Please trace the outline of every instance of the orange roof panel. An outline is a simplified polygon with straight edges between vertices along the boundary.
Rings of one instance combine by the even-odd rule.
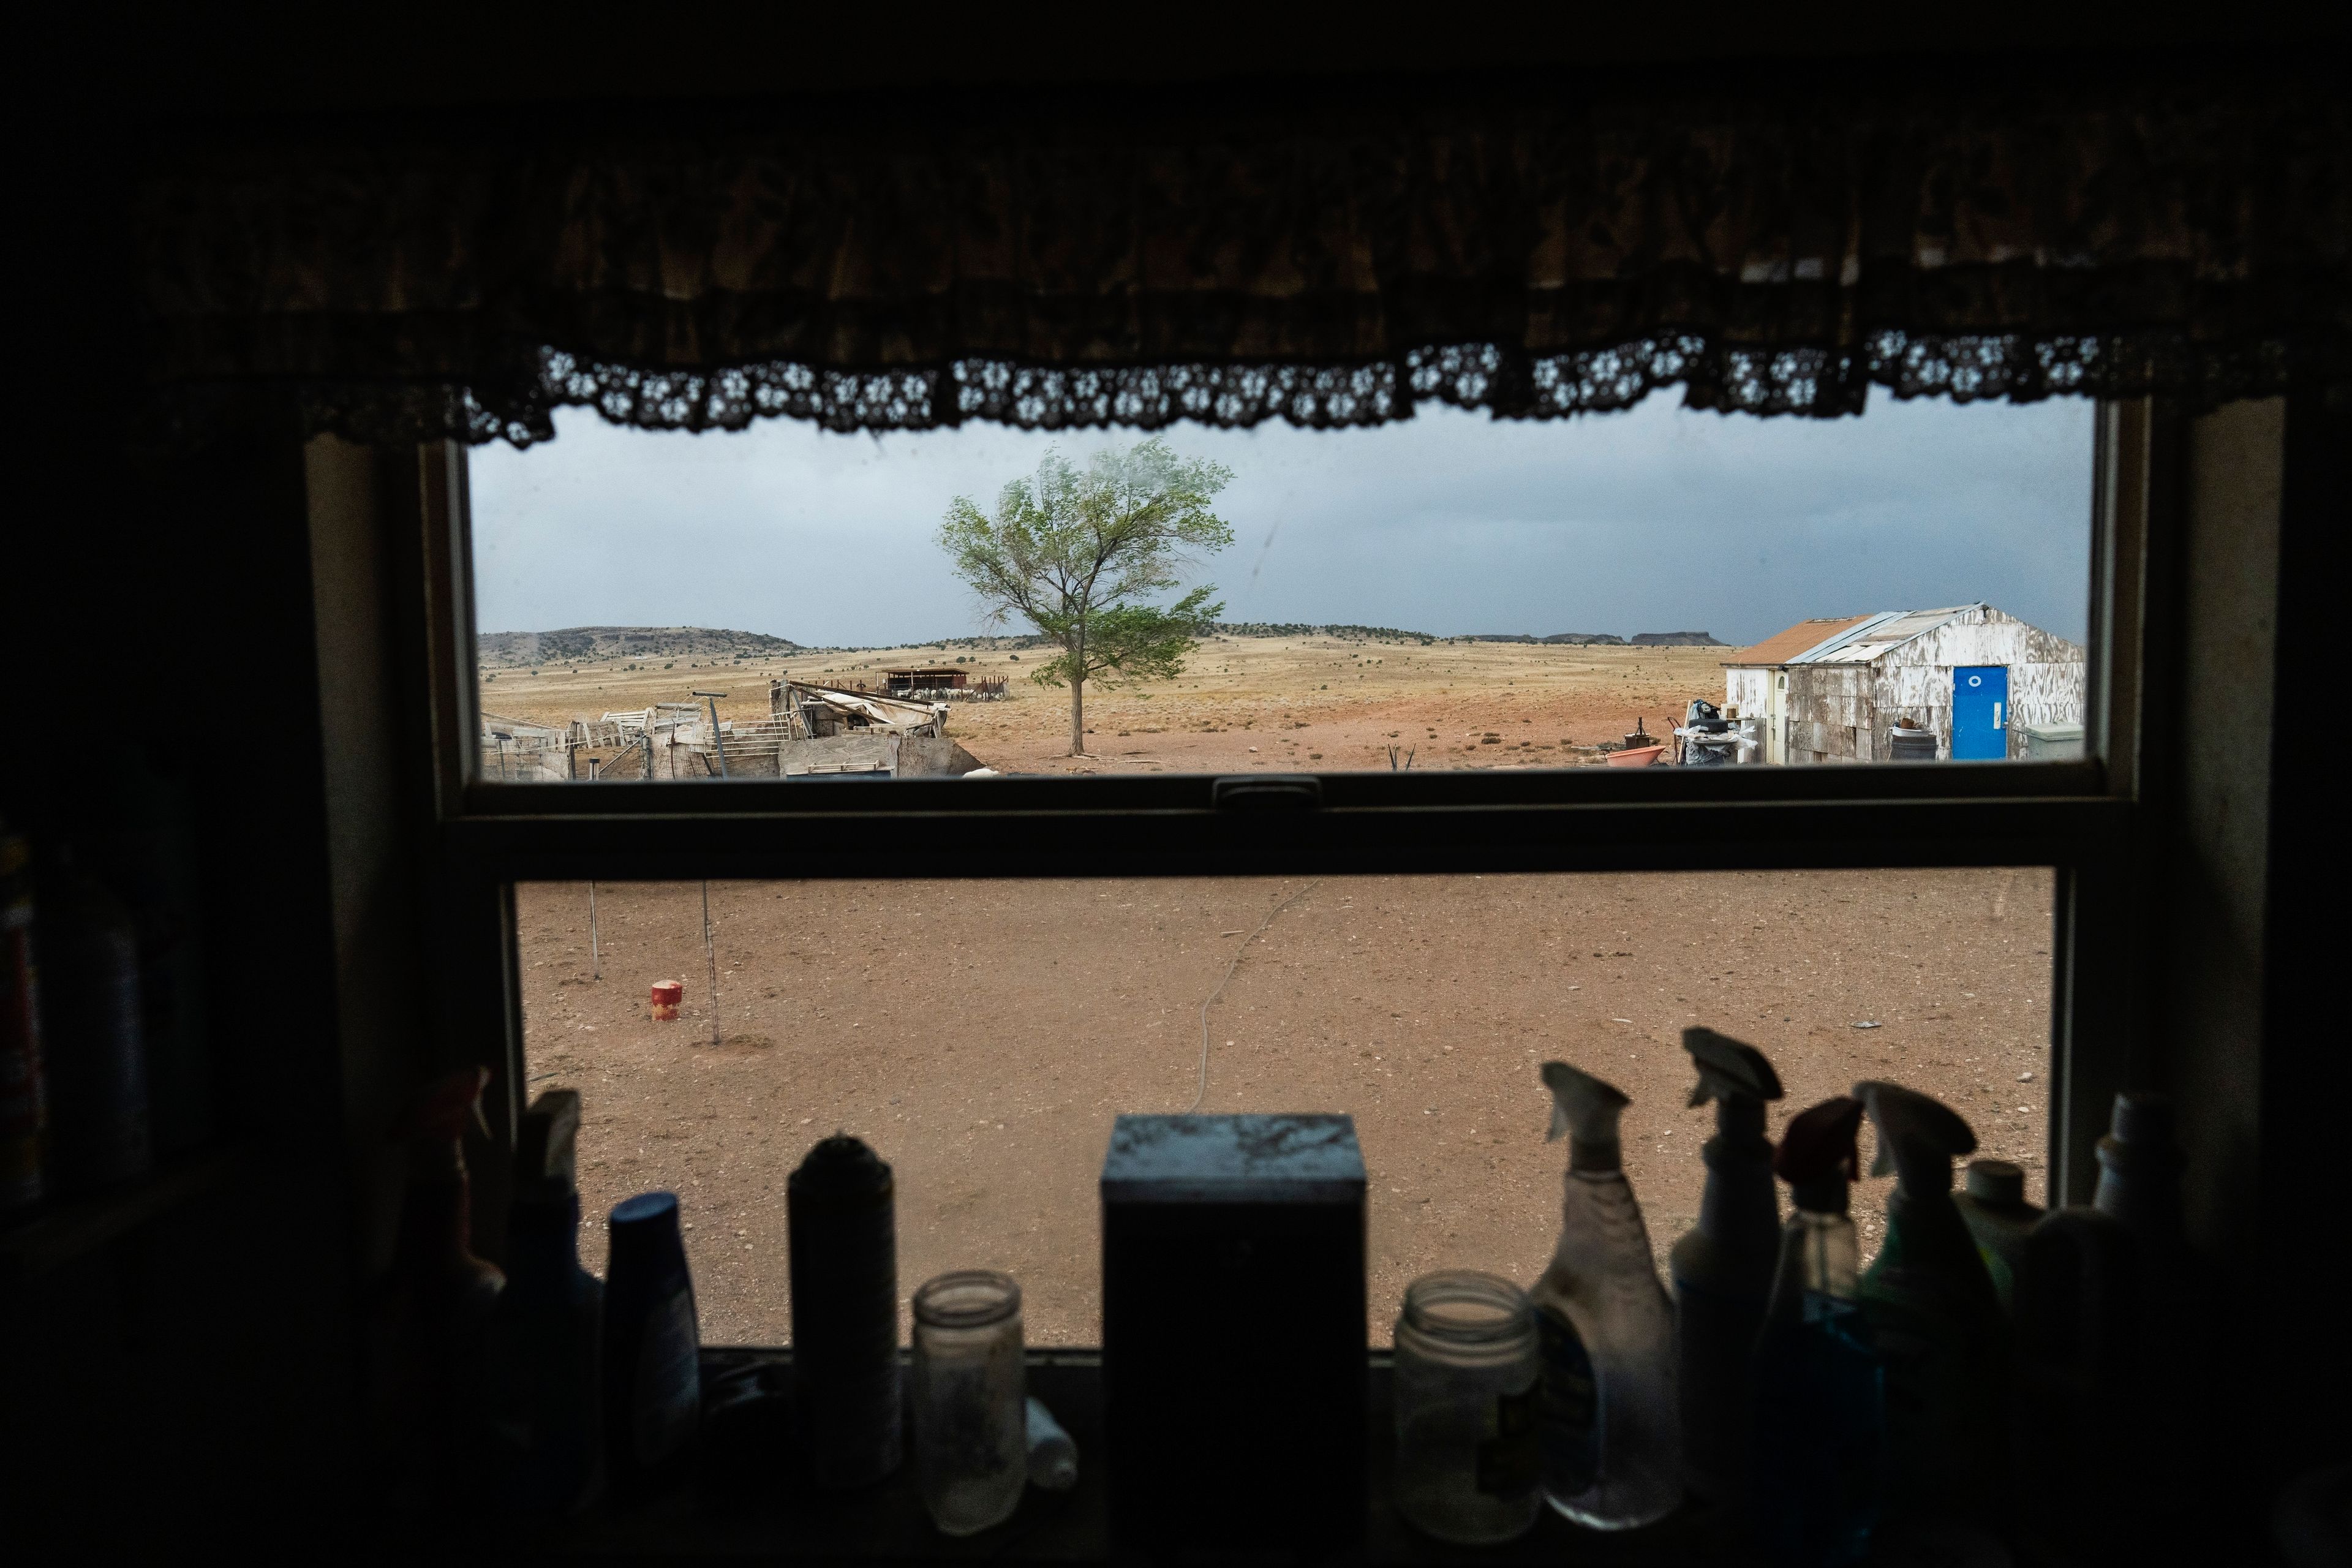
[[[1836,617],[1813,618],[1802,621],[1753,646],[1738,651],[1722,661],[1727,666],[1770,666],[1783,663],[1811,647],[1871,618],[1868,615]]]

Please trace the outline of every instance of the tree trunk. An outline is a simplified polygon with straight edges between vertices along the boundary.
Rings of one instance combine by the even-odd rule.
[[[1083,699],[1083,675],[1071,679],[1071,710],[1070,755],[1076,757],[1084,755],[1086,751]]]

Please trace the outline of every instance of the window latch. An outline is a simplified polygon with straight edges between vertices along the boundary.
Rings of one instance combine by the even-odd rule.
[[[1213,787],[1213,804],[1217,810],[1239,813],[1269,814],[1303,812],[1317,809],[1321,804],[1320,781],[1313,775],[1243,775],[1215,779]]]

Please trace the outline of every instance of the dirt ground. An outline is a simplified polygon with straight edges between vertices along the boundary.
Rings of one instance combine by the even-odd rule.
[[[811,1142],[838,1128],[864,1136],[896,1167],[900,1294],[949,1268],[997,1267],[1022,1280],[1033,1344],[1093,1343],[1098,1337],[1097,1177],[1114,1114],[1186,1110],[1196,1090],[1202,1003],[1246,942],[1232,984],[1211,1013],[1206,1110],[1351,1112],[1370,1170],[1370,1336],[1384,1344],[1406,1281],[1435,1267],[1474,1266],[1531,1281],[1549,1256],[1566,1148],[1543,1142],[1549,1110],[1536,1067],[1556,1056],[1610,1079],[1633,1097],[1624,1122],[1627,1165],[1661,1255],[1696,1215],[1711,1110],[1685,1109],[1692,1078],[1678,1031],[1701,1022],[1762,1047],[1789,1088],[1773,1122],[1867,1076],[1895,1079],[1944,1098],[1969,1119],[1985,1152],[2021,1163],[2039,1194],[2045,1137],[2052,879],[2043,869],[1328,879],[1310,886],[1250,942],[1265,914],[1306,885],[1296,879],[710,884],[718,980],[716,1046],[698,885],[599,885],[595,892],[602,980],[592,978],[586,886],[530,885],[518,897],[531,1086],[583,1089],[583,1258],[603,1268],[602,1216],[621,1196],[666,1186],[682,1196],[706,1340],[780,1343],[789,1338],[784,1181]],[[1534,689],[1386,695],[1436,717],[1455,696],[1490,725],[1520,702],[1547,736],[1617,720],[1601,696]],[[647,989],[661,978],[686,983],[686,1018],[653,1024]],[[1888,1183],[1864,1182],[1854,1198],[1870,1249]],[[1169,726],[1184,742],[1207,766],[1227,739]],[[1660,687],[1685,652],[1649,664]],[[1219,711],[1205,688],[1191,712]]]
[[[1008,678],[1007,700],[953,707],[949,731],[986,764],[1003,773],[1244,772],[1253,769],[1388,769],[1391,745],[1416,769],[1596,763],[1591,748],[1646,721],[1650,733],[1664,734],[1694,697],[1722,700],[1724,648],[1379,642],[1335,637],[1217,637],[1203,644],[1186,676],[1171,683],[1087,689],[1088,756],[1068,757],[1068,692],[1032,682],[1040,652],[965,652],[974,675]],[[688,698],[691,689],[725,690],[721,718],[764,716],[769,679],[785,675],[881,687],[885,668],[951,660],[962,650],[934,645],[844,655],[815,653],[781,663],[606,665],[499,670],[479,689],[483,709],[507,718],[547,724]]]

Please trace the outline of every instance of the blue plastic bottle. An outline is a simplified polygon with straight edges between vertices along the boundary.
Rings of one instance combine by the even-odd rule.
[[[1794,1209],[1784,1228],[1774,1287],[1751,1364],[1754,1395],[1751,1515],[1767,1558],[1790,1568],[1840,1568],[1864,1561],[1882,1505],[1887,1442],[1883,1375],[1857,1310],[1858,1243],[1846,1207],[1863,1105],[1842,1096],[1792,1118],[1774,1161],[1774,1171],[1791,1184]]]
[[[653,1192],[625,1200],[611,1212],[604,1337],[604,1415],[609,1492],[620,1503],[635,1501],[670,1479],[698,1432],[700,1411],[698,1323],[680,1231],[678,1199],[669,1192]]]

